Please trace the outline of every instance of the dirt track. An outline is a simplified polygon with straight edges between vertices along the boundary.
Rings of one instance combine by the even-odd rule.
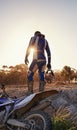
[[[27,91],[28,90],[27,85],[7,85],[6,88],[6,92],[7,92],[9,96],[14,97],[12,96],[20,97],[24,95],[26,95]],[[59,83],[53,84],[55,83],[51,84],[46,84],[45,89],[46,90],[54,90],[52,89],[60,90],[64,90],[77,89],[77,84],[73,84],[67,85]],[[34,88],[34,92],[38,92],[38,84],[39,83],[35,82],[34,86],[33,90]],[[1,89],[0,91],[1,93]]]

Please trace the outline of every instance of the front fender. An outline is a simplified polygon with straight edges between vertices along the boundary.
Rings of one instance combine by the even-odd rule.
[[[48,97],[59,93],[58,92],[57,90],[50,90],[48,91],[39,92],[35,94],[34,94],[32,99],[26,104],[23,104],[25,105],[20,108],[18,108],[14,111],[17,111],[15,112],[19,114],[18,115],[22,114],[26,112],[32,108],[32,107],[36,105],[36,103],[37,103],[42,100]]]

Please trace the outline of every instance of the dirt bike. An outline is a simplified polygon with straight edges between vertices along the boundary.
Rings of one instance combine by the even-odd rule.
[[[5,90],[5,86],[3,86],[5,85],[1,86],[2,91],[3,89],[3,94],[0,95],[0,129],[3,130],[1,129],[10,130],[52,130],[52,124],[50,116],[49,117],[48,113],[44,112],[43,108],[47,106],[48,105],[44,103],[43,102],[41,106],[37,104],[41,101],[46,98],[50,96],[59,93],[56,90],[40,92],[32,94],[28,96],[23,96],[19,98],[10,98],[7,94]]]

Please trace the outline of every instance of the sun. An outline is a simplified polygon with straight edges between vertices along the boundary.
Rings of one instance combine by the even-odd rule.
[[[34,50],[34,48],[31,48],[30,51],[31,54],[33,54]]]
[[[30,52],[29,59],[29,65],[30,65],[33,59],[34,48],[30,48]]]

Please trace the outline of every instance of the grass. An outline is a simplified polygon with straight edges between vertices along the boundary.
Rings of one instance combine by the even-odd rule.
[[[53,117],[53,130],[77,130],[77,113],[75,113],[75,114],[71,116],[69,111],[68,111],[67,107],[62,107],[64,106],[61,107],[58,109]]]

